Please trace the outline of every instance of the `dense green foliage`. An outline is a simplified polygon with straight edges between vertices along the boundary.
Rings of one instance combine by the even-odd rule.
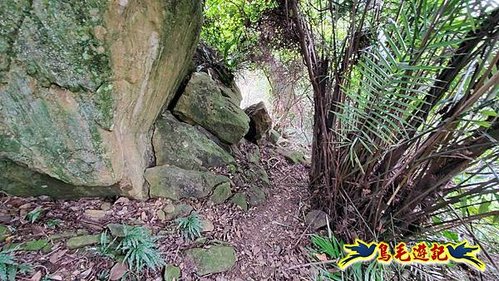
[[[382,5],[359,2],[339,15],[331,11],[329,1],[290,1],[291,10],[298,16],[294,19],[300,37],[303,55],[314,91],[315,113],[315,124],[311,179],[312,189],[317,196],[315,203],[329,210],[335,221],[343,226],[338,232],[352,239],[347,230],[360,230],[365,237],[394,236],[424,231],[437,225],[427,225],[428,217],[447,209],[452,202],[474,198],[481,213],[475,216],[467,212],[464,219],[448,211],[453,218],[439,223],[439,228],[448,228],[467,221],[497,214],[498,210],[490,210],[488,202],[475,199],[482,195],[497,192],[498,176],[489,172],[487,182],[449,185],[451,179],[469,167],[481,170],[497,161],[498,111],[498,96],[497,47],[498,11],[474,1],[451,0],[447,1],[420,0],[405,2],[387,2]],[[353,221],[349,219],[359,215],[363,217]],[[451,196],[456,192],[462,192],[457,196]]]
[[[235,69],[245,62],[249,62],[250,55],[256,51],[259,39],[259,33],[255,28],[257,23],[261,18],[263,12],[268,9],[272,8],[275,4],[273,0],[256,0],[252,1],[240,0],[227,1],[221,0],[207,0],[205,3],[205,20],[201,35],[202,40],[217,50],[223,58],[226,65],[233,69]]]
[[[33,223],[38,220],[41,215],[42,215],[43,211],[41,207],[38,207],[33,210],[27,213],[26,218],[30,223]]]

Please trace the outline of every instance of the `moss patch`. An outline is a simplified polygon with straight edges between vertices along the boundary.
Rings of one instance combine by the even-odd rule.
[[[187,250],[186,253],[187,257],[191,259],[194,263],[196,267],[196,270],[199,275],[207,275],[207,274],[223,272],[229,270],[235,264],[236,260],[236,254],[234,248],[229,246],[213,246],[207,249],[197,248]]]
[[[68,1],[49,0],[45,1],[34,1],[21,26],[15,48],[18,58],[31,68],[30,72],[40,80],[45,80],[76,92],[81,90],[95,92],[101,83],[111,76],[111,72],[108,53],[102,51],[103,43],[95,38],[93,34],[94,27],[103,24],[102,15],[107,7],[106,1],[93,0],[85,1]]]

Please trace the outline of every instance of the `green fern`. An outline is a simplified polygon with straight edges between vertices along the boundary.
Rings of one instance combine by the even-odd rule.
[[[107,232],[103,232],[100,237],[100,244],[97,250],[101,255],[114,259],[127,264],[129,269],[133,270],[135,273],[139,273],[146,268],[156,270],[165,264],[156,245],[156,238],[152,236],[148,230],[142,227],[136,226],[124,226],[123,228],[124,236],[112,238]]]
[[[116,238],[113,239],[112,240],[107,231],[105,231],[101,233],[100,237],[99,246],[97,250],[101,255],[114,259],[116,258]]]
[[[11,254],[12,250],[6,251],[0,251],[0,281],[15,281],[18,273],[25,273],[30,271],[31,267],[26,264],[19,264],[16,260]]]
[[[124,236],[118,244],[115,250],[117,250],[125,255],[123,262],[127,263],[130,269],[133,269],[137,272],[141,272],[146,267],[154,270],[164,265],[165,264],[157,248],[155,243],[157,239],[151,236],[148,230],[142,227],[137,226],[135,227],[127,227],[124,228]]]
[[[197,213],[193,213],[188,216],[184,218],[179,218],[175,221],[178,223],[179,230],[180,229],[184,236],[185,237],[191,240],[193,240],[199,237],[201,237],[202,226],[202,222],[198,214]]]
[[[26,219],[31,223],[33,223],[38,220],[41,215],[43,211],[44,210],[40,207],[38,207],[36,208],[28,213],[27,212]]]

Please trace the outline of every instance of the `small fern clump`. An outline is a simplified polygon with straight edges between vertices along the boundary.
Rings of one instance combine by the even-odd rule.
[[[26,264],[19,264],[11,254],[12,250],[7,251],[0,251],[0,281],[15,281],[18,273],[26,273],[30,271],[31,267]]]
[[[146,229],[142,227],[125,227],[124,231],[125,235],[118,245],[116,249],[125,254],[124,262],[128,264],[131,269],[135,268],[138,273],[145,267],[152,269],[159,268],[165,264],[156,247],[156,238],[152,237]]]
[[[40,207],[38,207],[36,208],[28,213],[27,212],[26,218],[30,223],[34,223],[39,219],[43,212],[43,209]]]
[[[137,273],[141,272],[144,268],[148,268],[154,270],[165,265],[164,261],[161,257],[160,253],[157,248],[155,243],[157,239],[151,235],[147,229],[139,226],[123,226],[123,237],[117,237],[111,240],[106,231],[101,234],[99,252],[103,255],[115,259],[121,259],[120,261],[127,264],[129,269]]]
[[[201,219],[197,213],[193,213],[188,216],[183,218],[179,218],[175,221],[178,223],[178,227],[186,238],[193,240],[201,236],[202,227],[202,223]]]
[[[116,246],[115,241],[116,243],[116,238],[112,239],[111,238],[107,231],[105,231],[100,234],[100,241],[98,251],[101,255],[114,259],[116,258]]]

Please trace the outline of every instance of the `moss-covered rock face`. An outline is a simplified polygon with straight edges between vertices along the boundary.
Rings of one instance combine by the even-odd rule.
[[[194,127],[188,124],[179,121],[167,111],[156,121],[153,139],[153,144],[156,160],[158,166],[167,164],[190,170],[204,170],[209,167],[223,166],[228,164],[235,163],[234,158],[228,153]]]
[[[5,240],[6,238],[11,235],[11,232],[7,226],[1,225],[0,226],[0,242],[6,241]]]
[[[218,185],[214,190],[213,193],[210,197],[210,201],[211,201],[216,204],[220,204],[226,201],[232,194],[231,187],[229,182]]]
[[[175,107],[174,112],[184,121],[198,124],[212,133],[225,143],[234,144],[240,141],[248,131],[250,119],[239,107],[239,101],[224,94],[220,86],[205,73],[198,72],[193,74],[184,92],[180,97]],[[228,89],[224,87],[224,92]]]
[[[169,264],[165,267],[163,278],[166,281],[172,281],[179,280],[179,279],[181,275],[181,271],[179,267]]]
[[[40,0],[2,0],[0,4],[0,159],[9,159],[0,166],[1,181],[0,189],[22,195],[57,194],[62,189],[67,196],[97,195],[117,193],[143,199],[147,195],[143,177],[151,144],[151,128],[163,105],[171,100],[176,89],[183,78],[197,43],[201,20],[202,5],[200,0],[107,1],[103,0],[78,1]],[[25,177],[35,175],[35,180]]]
[[[151,168],[146,171],[145,177],[150,186],[150,197],[154,198],[163,197],[177,200],[183,198],[203,198],[209,195],[215,187],[223,183],[227,183],[231,180],[225,176],[215,175],[210,172],[187,170],[172,166],[165,165]]]
[[[248,204],[246,195],[243,193],[237,193],[231,198],[231,202],[242,209],[243,211],[247,211],[248,209]]]

